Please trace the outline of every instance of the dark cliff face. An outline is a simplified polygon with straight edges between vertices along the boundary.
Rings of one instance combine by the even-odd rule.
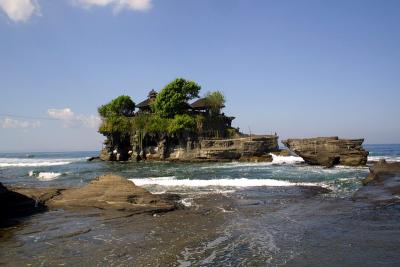
[[[313,165],[321,165],[327,167],[331,167],[335,165],[358,166],[364,165],[367,163],[367,159],[369,152],[363,149],[362,144],[365,139],[340,139],[337,137],[316,137],[318,138],[296,139],[288,139],[281,142],[293,152],[304,159],[306,163]]]

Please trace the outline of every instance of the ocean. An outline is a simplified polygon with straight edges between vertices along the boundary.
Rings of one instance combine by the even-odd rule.
[[[145,187],[154,193],[167,192],[183,193],[188,192],[217,192],[221,190],[234,190],[247,187],[270,186],[316,185],[326,187],[330,189],[339,196],[346,196],[355,191],[360,185],[360,180],[368,174],[368,167],[350,167],[338,166],[328,169],[322,167],[306,165],[300,157],[290,156],[273,156],[273,163],[242,163],[238,162],[226,163],[172,163],[156,162],[126,163],[104,162],[88,162],[87,158],[99,155],[99,151],[91,151],[87,152],[15,153],[0,153],[0,182],[6,185],[31,186],[45,187],[50,186],[66,187],[75,186],[82,186],[95,177],[107,173],[115,173],[133,181],[137,185]],[[365,145],[366,150],[370,151],[369,161],[376,161],[383,158],[389,161],[400,161],[400,145]]]
[[[0,153],[0,182],[6,185],[32,187],[82,187],[97,176],[108,173],[118,174],[155,193],[176,193],[182,196],[181,202],[188,209],[159,216],[116,216],[111,218],[92,212],[85,213],[57,210],[47,212],[28,217],[22,224],[0,231],[0,266],[55,266],[59,265],[76,266],[302,266],[400,266],[400,214],[397,206],[381,210],[350,200],[353,193],[362,186],[361,181],[369,172],[368,167],[373,162],[383,158],[391,162],[400,161],[400,144],[390,145],[364,145],[370,153],[368,166],[327,168],[306,165],[301,158],[294,156],[274,156],[272,163],[175,163],[155,162],[125,163],[86,161],[90,157],[98,155],[99,151],[83,152],[36,153]],[[329,193],[319,194],[308,188],[329,188]]]

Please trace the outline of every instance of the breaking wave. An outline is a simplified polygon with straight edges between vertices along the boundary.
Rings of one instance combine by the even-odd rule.
[[[38,159],[30,158],[26,159],[18,158],[0,158],[0,167],[38,167],[53,166],[57,166],[71,164],[71,163],[84,160],[86,158],[79,158],[51,159]]]
[[[400,156],[368,156],[368,161],[373,161],[371,162],[380,161],[378,160],[384,159],[388,162],[400,162]]]
[[[41,181],[50,181],[55,179],[62,175],[62,173],[50,172],[40,172],[30,171],[29,174],[29,176],[34,177]]]
[[[233,168],[252,167],[265,167],[273,165],[290,165],[302,163],[305,161],[300,157],[296,156],[278,156],[271,154],[273,161],[271,162],[237,162],[223,163],[219,165],[205,166],[201,167],[201,169],[229,169]]]
[[[246,178],[232,179],[214,179],[210,180],[190,179],[177,179],[174,177],[164,177],[160,178],[142,178],[128,179],[133,182],[138,186],[154,185],[158,185],[168,187],[229,187],[256,187],[265,186],[276,187],[299,186],[323,186],[322,184],[314,183],[296,183],[282,180],[268,179],[250,179]]]
[[[272,163],[275,164],[290,164],[303,163],[304,161],[301,157],[295,156],[281,156],[272,154],[270,155],[274,158],[273,159]]]

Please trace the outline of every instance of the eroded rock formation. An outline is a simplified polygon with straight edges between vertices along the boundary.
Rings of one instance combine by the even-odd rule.
[[[31,188],[13,187],[7,188],[0,183],[0,222],[5,221],[12,218],[24,216],[49,209],[59,208],[76,209],[96,208],[103,210],[108,210],[125,211],[131,214],[144,213],[154,213],[170,211],[178,207],[176,202],[179,198],[175,195],[155,195],[142,188],[137,186],[132,182],[122,177],[114,175],[106,175],[95,178],[87,185],[81,188],[58,189],[56,188]]]
[[[259,136],[245,137],[233,139],[218,139],[192,140],[189,138],[185,140],[180,140],[180,142],[173,142],[163,139],[146,140],[146,145],[140,153],[133,152],[130,160],[136,160],[137,158],[151,160],[187,161],[218,161],[231,160],[254,161],[272,161],[272,157],[268,153],[275,151],[279,151],[278,140],[278,135],[269,135],[267,136]],[[100,158],[107,161],[117,158],[111,156],[109,150],[102,150]],[[118,150],[114,152],[118,155]]]
[[[114,175],[106,175],[95,178],[87,185],[81,188],[65,190],[45,203],[49,208],[98,208],[104,210],[117,210],[141,213],[148,212],[156,212],[169,211],[176,208],[175,203],[165,195],[155,195],[142,188],[137,186],[132,182],[122,177]]]
[[[364,139],[340,139],[337,137],[316,137],[318,138],[296,139],[288,139],[281,142],[293,152],[304,159],[305,162],[312,165],[321,165],[327,167],[331,167],[335,165],[358,166],[367,164],[367,159],[369,152],[365,150],[362,146]]]
[[[353,197],[354,200],[359,200],[369,202],[375,204],[381,205],[385,205],[400,204],[400,162],[391,163],[387,163],[385,160],[381,160],[370,168],[370,173],[367,178],[362,181],[364,186],[355,193]]]

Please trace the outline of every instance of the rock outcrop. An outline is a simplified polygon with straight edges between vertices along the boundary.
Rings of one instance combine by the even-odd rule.
[[[0,182],[0,223],[10,218],[15,217],[21,216],[33,213],[35,210],[35,201],[28,197],[18,193],[9,190],[4,186]]]
[[[106,175],[95,178],[87,185],[81,188],[71,189],[64,190],[58,195],[50,199],[46,204],[49,208],[96,208],[104,210],[113,210],[126,211],[136,213],[141,213],[152,212],[152,213],[169,211],[175,209],[176,207],[174,199],[166,195],[155,195],[142,188],[137,186],[132,182],[122,177],[114,175]]]
[[[16,190],[13,188],[8,188],[0,183],[0,224],[10,219],[29,215],[46,210],[45,201],[57,194],[58,190],[50,189],[39,189],[35,191],[35,194],[31,194],[30,189],[26,189]]]
[[[279,151],[278,140],[278,135],[269,135],[265,136],[256,136],[231,139],[222,139],[186,140],[178,144],[168,142],[164,139],[160,140],[154,140],[147,142],[152,144],[145,147],[138,157],[136,153],[132,153],[131,160],[143,159],[152,160],[183,161],[229,161],[233,160],[250,161],[272,161],[272,157],[268,153],[275,151]],[[106,161],[117,160],[117,157],[112,155],[113,152],[108,152],[106,149],[101,152],[100,158]],[[114,151],[117,156],[118,151]]]
[[[34,188],[12,187],[7,188],[0,183],[0,224],[12,218],[29,215],[37,212],[60,208],[73,209],[78,209],[95,208],[105,210],[125,211],[131,214],[146,213],[155,213],[171,211],[177,208],[176,202],[179,198],[178,196],[165,194],[159,195],[155,195],[142,188],[137,186],[132,182],[122,177],[114,175],[105,175],[96,178],[87,185],[81,188],[60,189],[54,188]]]
[[[281,142],[293,152],[304,159],[305,162],[311,165],[321,165],[327,167],[331,167],[335,165],[358,166],[364,165],[367,163],[367,159],[369,152],[363,149],[362,144],[365,139],[340,139],[337,137],[316,137],[318,138],[296,139],[288,139]]]
[[[353,199],[380,205],[385,205],[400,204],[400,162],[391,163],[387,163],[385,160],[381,160],[370,168],[370,174],[362,181],[364,186],[360,189],[354,194]]]

